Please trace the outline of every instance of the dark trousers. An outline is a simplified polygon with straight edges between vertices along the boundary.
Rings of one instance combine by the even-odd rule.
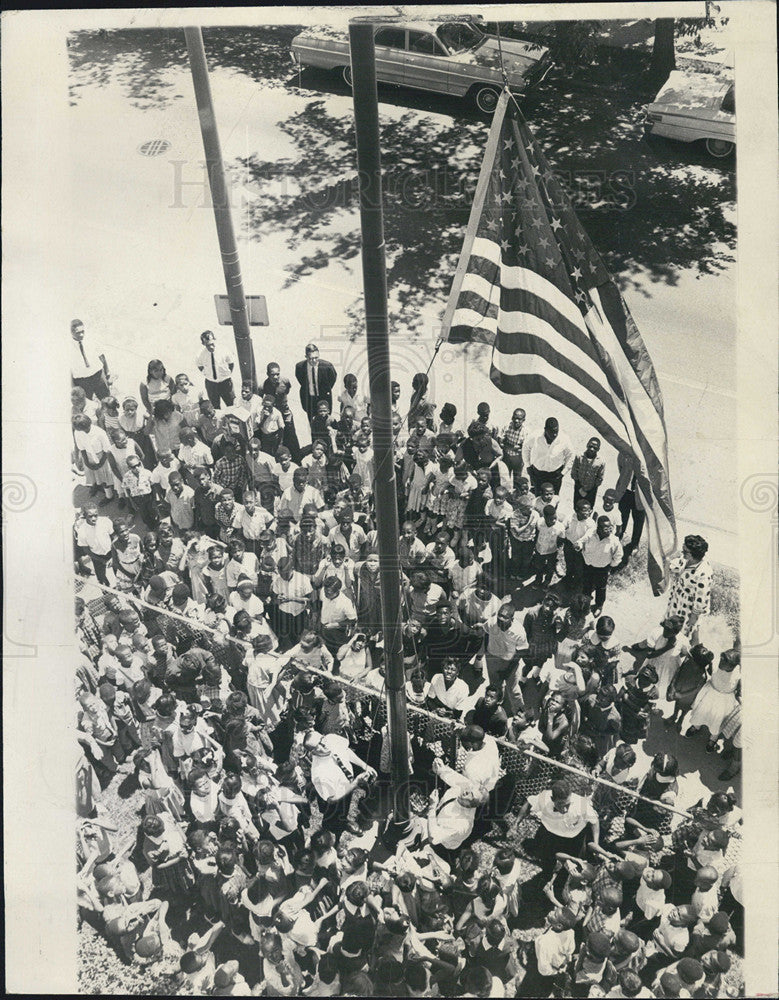
[[[602,608],[606,599],[606,593],[610,567],[592,567],[585,563],[584,566],[583,585],[584,591],[591,598],[594,591],[595,597],[595,607]]]
[[[622,526],[620,538],[624,539],[627,534],[628,522],[632,515],[632,530],[629,545],[629,549],[635,549],[641,537],[646,517],[645,512],[637,506],[634,491],[626,490],[618,504],[622,519]]]
[[[275,456],[281,442],[282,435],[283,431],[276,431],[271,433],[260,432],[259,439],[261,443],[261,447],[264,452],[270,455]]]
[[[581,589],[584,572],[584,560],[581,551],[577,550],[571,542],[566,538],[564,541],[564,551],[566,567],[565,584],[571,591]]]
[[[304,612],[297,615],[292,615],[277,609],[274,618],[274,625],[280,645],[285,651],[295,645],[299,640],[301,634],[308,626],[309,615]]]
[[[336,801],[326,801],[316,792],[316,800],[322,814],[322,828],[331,831],[337,840],[347,827],[353,792]]]
[[[510,534],[511,562],[511,572],[513,576],[522,579],[528,576],[531,570],[532,566],[535,548],[535,544],[534,540],[523,541],[515,539]]]
[[[210,401],[215,409],[220,409],[222,400],[228,406],[232,406],[235,399],[235,395],[233,383],[231,378],[216,382],[206,378],[205,383],[206,392]]]
[[[521,478],[524,466],[522,455],[506,454],[504,452],[503,460],[509,470],[512,474],[514,486],[518,486],[518,480]]]
[[[574,480],[574,507],[582,501],[586,501],[594,508],[598,490],[597,486],[589,490],[583,495],[579,492],[580,488],[579,484]]]
[[[130,502],[133,508],[141,517],[146,526],[153,529],[159,525],[160,519],[155,498],[153,494],[149,493],[144,495],[130,497]]]
[[[533,562],[539,584],[543,586],[548,586],[554,576],[557,562],[557,549],[551,553],[544,555],[534,552],[533,558]]]
[[[548,483],[553,486],[555,494],[559,495],[562,485],[563,467],[551,472],[538,470],[532,466],[528,466],[527,471],[530,479],[532,491],[537,495],[540,495],[541,487],[543,483]]]
[[[72,382],[74,386],[82,388],[89,399],[97,398],[104,399],[110,395],[110,391],[105,376],[104,372],[102,369],[87,378],[72,378]]]
[[[91,552],[89,554],[92,561],[97,581],[104,586],[110,586],[107,575],[107,567],[112,559],[112,554],[102,555],[97,555]]]

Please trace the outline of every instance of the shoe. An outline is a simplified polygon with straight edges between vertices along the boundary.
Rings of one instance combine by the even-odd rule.
[[[684,735],[685,738],[690,738],[696,735],[700,731],[700,727],[689,727]]]
[[[716,741],[709,740],[705,747],[705,752],[710,754],[714,752],[716,748]]]
[[[592,615],[596,618],[600,617],[602,614],[603,608],[601,607],[597,607],[592,610]]]

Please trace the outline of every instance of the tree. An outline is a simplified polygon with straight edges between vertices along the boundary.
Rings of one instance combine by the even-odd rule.
[[[671,72],[676,68],[675,49],[675,39],[681,37],[692,37],[695,46],[701,46],[701,30],[705,28],[724,27],[729,19],[725,17],[715,17],[721,9],[715,4],[707,1],[704,18],[659,18],[655,20],[655,32],[650,71],[651,78],[658,87],[664,84]]]
[[[650,73],[655,83],[659,86],[665,82],[672,71],[676,68],[675,55],[675,18],[657,18],[655,22],[655,32]]]

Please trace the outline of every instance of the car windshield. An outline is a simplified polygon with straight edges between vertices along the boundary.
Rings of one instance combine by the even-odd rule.
[[[437,35],[451,53],[455,54],[472,49],[484,39],[484,34],[474,26],[465,22],[446,23],[437,29]]]

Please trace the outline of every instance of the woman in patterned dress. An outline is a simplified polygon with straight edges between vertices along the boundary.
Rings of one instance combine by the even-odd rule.
[[[711,565],[705,557],[708,550],[708,544],[701,536],[688,534],[685,538],[681,556],[670,561],[669,568],[673,581],[671,585],[666,616],[680,615],[684,621],[683,634],[690,637],[696,629],[702,616],[709,613],[713,570]]]

